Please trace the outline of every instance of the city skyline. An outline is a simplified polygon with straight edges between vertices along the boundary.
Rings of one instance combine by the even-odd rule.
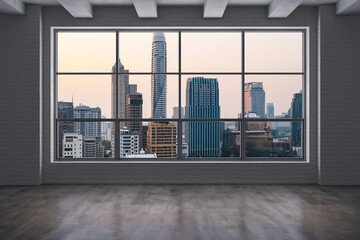
[[[116,58],[115,39],[115,33],[58,33],[59,47],[58,66],[59,72],[110,72]],[[200,32],[191,33],[183,33],[182,50],[183,59],[182,66],[182,71],[191,70],[191,66],[195,66],[200,69],[216,72],[221,70],[233,72],[239,70],[238,66],[241,65],[240,50],[241,42],[240,33],[231,33],[227,32],[213,33]],[[254,61],[253,57],[266,60],[256,63],[256,69],[250,65],[245,65],[251,70],[266,71],[268,65],[276,69],[276,62],[281,63],[290,71],[299,71],[302,66],[301,56],[302,42],[302,33],[278,33],[274,35],[270,33],[246,33],[246,46],[247,52],[254,52],[254,48],[265,45],[261,49],[261,55],[247,54],[246,60],[250,63]],[[138,91],[143,94],[144,102],[144,118],[151,118],[151,103],[147,104],[151,97],[151,82],[152,32],[128,32],[119,34],[119,55],[123,65],[130,73],[139,72],[148,72],[148,75],[129,75],[129,84],[138,84]],[[95,76],[89,75],[84,76],[58,75],[58,91],[59,101],[70,101],[74,96],[74,106],[80,103],[95,107],[100,107],[107,118],[111,117],[111,77],[106,75]],[[280,115],[289,109],[291,102],[291,95],[302,89],[302,79],[293,81],[296,76],[269,75],[265,76],[249,75],[244,81],[262,81],[258,78],[264,78],[264,88],[267,93],[275,92],[276,86],[282,86],[282,94],[269,94],[265,102],[273,102],[275,107],[275,115]],[[241,76],[235,75],[231,76],[214,74],[210,77],[218,78],[220,91],[220,104],[222,108],[221,117],[236,118],[241,108],[234,110],[233,99],[227,96],[238,96],[241,91]],[[174,72],[178,71],[178,34],[173,32],[164,32],[167,48],[167,72]],[[178,95],[178,77],[174,75],[167,75],[167,88],[172,90],[172,94],[167,94],[167,114],[172,112],[172,108],[178,106],[178,97],[172,95]],[[182,89],[185,89],[187,77],[201,76],[198,74],[184,76],[182,83]],[[185,91],[182,90],[182,106],[185,106]],[[241,96],[235,101],[241,106]],[[214,49],[213,54],[203,49]],[[279,49],[280,54],[270,54]],[[213,48],[214,45],[221,46],[221,48]],[[194,53],[199,53],[203,55],[198,57]],[[96,59],[92,58],[93,54],[97,56]],[[98,45],[99,40],[104,44]],[[235,49],[228,48],[232,45]],[[91,52],[87,52],[89,46]],[[282,51],[286,48],[290,51]],[[271,82],[269,87],[267,82]]]

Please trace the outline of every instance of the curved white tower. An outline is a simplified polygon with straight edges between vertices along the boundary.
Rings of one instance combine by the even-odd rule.
[[[167,86],[167,79],[166,74],[152,74],[151,88],[152,118],[166,118],[166,108]],[[154,32],[153,36],[152,49],[152,65],[151,69],[152,73],[166,73],[167,69],[167,59],[166,44],[165,37],[163,32]]]

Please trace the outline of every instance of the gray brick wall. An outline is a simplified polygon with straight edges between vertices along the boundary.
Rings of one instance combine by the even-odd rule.
[[[314,183],[318,182],[317,147],[317,24],[319,10],[321,37],[321,145],[320,184],[360,184],[359,135],[358,121],[360,112],[357,107],[360,102],[360,58],[360,33],[359,28],[360,16],[335,16],[334,5],[298,9],[286,19],[267,19],[267,12],[265,8],[228,8],[222,20],[202,19],[202,8],[159,8],[159,19],[138,19],[134,8],[94,8],[95,19],[73,19],[63,8],[43,8],[43,57],[44,61],[43,68],[44,79],[43,88],[44,108],[43,143],[44,173],[42,181],[46,183]],[[50,153],[50,26],[310,26],[311,61],[311,106],[310,110],[311,134],[310,164],[149,164],[50,164]],[[0,184],[40,184],[39,127],[39,51],[41,7],[28,4],[26,16],[11,16],[0,14],[0,134]]]
[[[0,137],[0,185],[11,184],[15,185],[34,184],[40,184],[39,151],[39,88],[40,56],[39,52],[40,28],[40,14],[41,8],[38,6],[28,5],[26,16],[15,16],[5,15],[0,13]]]
[[[321,38],[321,180],[320,184],[360,184],[360,129],[359,125],[360,113],[360,15],[350,16],[335,16],[335,8],[331,5],[319,7]]]
[[[159,7],[157,19],[139,19],[133,7],[127,8],[94,8],[94,19],[74,19],[63,8],[53,7],[43,8],[43,34],[44,50],[43,54],[44,64],[44,127],[44,168],[43,183],[50,183],[317,183],[317,90],[317,8],[307,7],[298,9],[286,19],[267,19],[267,8],[241,8],[233,7],[227,9],[222,19],[202,19],[203,8],[193,8],[172,8]],[[171,164],[167,163],[157,164],[90,164],[86,163],[78,164],[65,163],[57,164],[50,163],[50,90],[50,26],[310,26],[311,62],[311,89],[310,93],[311,101],[310,115],[311,119],[311,147],[310,151],[311,163],[307,164],[249,164],[245,163],[237,164],[228,164],[224,163],[214,164],[193,164],[185,163]]]

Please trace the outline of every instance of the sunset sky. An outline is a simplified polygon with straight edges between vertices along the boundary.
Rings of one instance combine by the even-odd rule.
[[[206,33],[202,32],[182,32],[182,72],[215,72],[210,75],[198,74],[183,74],[181,80],[182,107],[185,105],[185,98],[186,82],[188,78],[198,76],[217,78],[219,82],[221,117],[226,118],[236,118],[241,109],[241,75],[221,75],[216,72],[241,72],[241,33],[227,32]],[[116,33],[92,32],[83,33],[63,32],[58,34],[58,72],[98,72],[109,73],[116,60]],[[245,72],[302,72],[302,34],[293,32],[283,33],[268,33],[253,32],[245,34]],[[111,101],[111,75],[58,75],[58,101],[70,101],[74,98],[74,106],[81,104],[93,107],[101,107],[103,116],[110,117]],[[119,36],[119,55],[122,63],[130,72],[144,72],[151,73],[151,62],[152,32],[122,32]],[[244,82],[263,82],[267,102],[274,102],[275,115],[279,115],[289,109],[293,94],[299,92],[302,88],[302,75],[247,75]],[[129,75],[130,84],[138,84],[138,92],[143,93],[143,118],[151,118],[151,74],[146,75]],[[178,32],[165,32],[167,47],[167,72],[178,72]],[[178,106],[178,75],[167,75],[167,117],[171,119],[173,112],[173,107]]]

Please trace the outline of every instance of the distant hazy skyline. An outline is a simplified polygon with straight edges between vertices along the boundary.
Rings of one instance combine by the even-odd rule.
[[[184,33],[182,35],[182,71],[193,72],[241,72],[241,33],[233,32],[202,33],[196,32]],[[116,61],[116,33],[90,32],[82,33],[64,32],[58,34],[58,72],[110,72]],[[246,49],[246,70],[250,72],[302,72],[302,33],[257,33],[247,33],[245,37]],[[102,114],[109,118],[111,117],[111,75],[63,75],[58,77],[58,101],[71,101],[74,97],[74,107],[80,104],[101,108]],[[274,102],[275,115],[280,115],[289,109],[293,94],[299,92],[302,88],[302,75],[248,75],[244,82],[263,82],[267,102]],[[119,54],[122,64],[131,72],[151,72],[151,55],[152,33],[127,32],[119,34]],[[198,74],[182,75],[182,106],[185,106],[185,86],[188,78],[198,76],[218,78],[221,112],[221,118],[237,118],[237,114],[241,111],[241,75],[220,75],[215,73],[210,75]],[[151,74],[147,75],[129,75],[129,84],[138,84],[138,92],[143,93],[143,118],[151,118]],[[167,66],[168,72],[178,72],[178,34],[174,32],[165,32],[167,47]],[[167,117],[172,118],[173,107],[178,106],[178,75],[167,75]]]

